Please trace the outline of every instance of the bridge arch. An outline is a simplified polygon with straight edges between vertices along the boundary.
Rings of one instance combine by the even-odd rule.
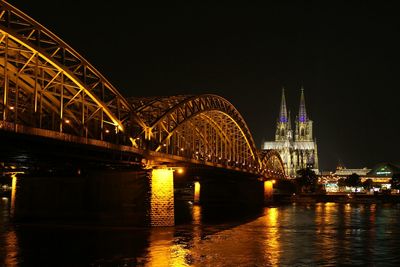
[[[275,150],[270,150],[268,151],[260,153],[261,169],[260,173],[265,177],[271,179],[282,179],[286,178],[285,170],[283,161],[282,160],[279,153]]]
[[[133,145],[137,154],[146,150],[185,157],[191,159],[234,167],[247,171],[267,173],[266,168],[272,167],[279,171],[279,155],[268,153],[269,157],[260,157],[249,129],[243,118],[234,106],[224,98],[211,94],[197,95],[182,95],[166,97],[154,97],[125,99],[107,79],[77,52],[53,33],[21,11],[4,1],[0,0],[0,114],[1,118],[0,128],[8,123],[46,130],[46,133],[63,133],[124,145]]]
[[[156,151],[176,155],[182,155],[190,158],[243,168],[244,166],[248,169],[253,169],[257,168],[259,164],[259,160],[255,144],[249,129],[243,118],[234,106],[225,99],[219,96],[210,94],[202,95],[182,95],[178,96],[134,99],[129,99],[138,115],[147,125],[148,132],[144,131],[137,136],[139,140],[145,139],[150,140],[150,149]]]
[[[136,125],[145,126],[132,110],[131,106],[112,84],[96,69],[72,48],[50,31],[21,11],[6,2],[1,0],[0,5],[0,85],[0,109],[3,121],[7,121],[55,131],[70,133],[96,139],[106,139],[106,133],[117,133],[123,131],[129,131]]]

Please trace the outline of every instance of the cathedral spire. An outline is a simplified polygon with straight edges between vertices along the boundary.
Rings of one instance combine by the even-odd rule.
[[[291,113],[289,109],[288,118],[288,129],[291,130]]]
[[[285,95],[284,90],[285,90],[283,86],[282,88],[282,93],[281,104],[279,118],[279,122],[284,122],[284,123],[288,122],[287,110],[286,105]]]
[[[308,119],[307,118],[305,102],[304,91],[303,85],[301,88],[301,89],[300,107],[299,108],[299,122],[307,122]]]

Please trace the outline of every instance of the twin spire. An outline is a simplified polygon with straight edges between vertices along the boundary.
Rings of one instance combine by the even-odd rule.
[[[280,110],[279,121],[282,122],[288,122],[288,115],[287,111],[285,95],[284,90],[285,90],[283,86],[282,91],[281,106]]]
[[[305,105],[304,89],[302,85],[301,90],[300,104],[299,109],[299,122],[307,122],[306,106]]]
[[[285,90],[286,89],[282,88],[282,94],[280,111],[279,118],[279,122],[285,123],[289,122],[290,124],[290,111],[288,117],[285,95]],[[308,118],[307,117],[305,102],[304,92],[304,88],[302,86],[301,88],[301,93],[299,111],[298,118],[299,122],[307,122]]]

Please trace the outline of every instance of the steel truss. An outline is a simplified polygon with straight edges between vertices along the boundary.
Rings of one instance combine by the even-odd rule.
[[[131,131],[130,126],[134,123],[138,125],[143,125],[134,114],[130,105],[120,94],[99,72],[74,50],[51,32],[28,16],[4,1],[0,1],[0,85],[0,96],[0,110],[3,121],[7,121],[55,131],[64,132],[96,139],[107,140],[107,133],[118,133],[122,131]],[[120,134],[114,134],[110,141],[121,138]],[[130,140],[117,140],[125,142]]]
[[[260,173],[265,177],[272,179],[282,179],[286,178],[284,167],[284,164],[279,154],[276,150],[270,150],[266,152],[262,152],[260,155],[261,165],[261,169]]]
[[[283,165],[278,154],[272,153],[260,157],[250,132],[243,118],[233,105],[223,98],[215,95],[203,95],[195,96],[189,95],[125,99],[96,69],[74,50],[54,34],[37,22],[5,1],[0,0],[0,112],[2,125],[8,123],[46,130],[50,133],[69,134],[93,140],[100,140],[116,144],[129,145],[143,151],[151,151],[184,157],[188,159],[211,163],[222,166],[229,166],[256,173],[267,174],[267,169],[283,172]]]
[[[148,149],[165,153],[182,156],[194,159],[252,170],[259,168],[257,150],[249,130],[243,118],[233,105],[223,98],[215,95],[200,95],[196,96],[186,95],[181,96],[129,99],[136,111],[134,112],[149,126],[136,136],[138,147],[144,146]],[[139,143],[144,140],[149,140],[149,142]]]

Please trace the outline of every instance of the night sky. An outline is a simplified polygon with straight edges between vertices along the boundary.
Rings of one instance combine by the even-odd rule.
[[[398,120],[400,78],[399,71],[400,25],[395,1],[373,1],[353,1],[342,6],[332,1],[280,1],[260,7],[225,8],[197,6],[181,6],[174,8],[133,8],[128,1],[57,1],[51,0],[29,1],[10,1],[17,7],[54,32],[87,59],[126,96],[145,96],[212,93],[225,97],[241,112],[251,130],[257,146],[261,146],[262,139],[273,140],[279,109],[282,85],[286,88],[286,96],[293,118],[298,112],[301,85],[304,85],[308,116],[314,121],[314,134],[318,142],[320,170],[333,170],[340,159],[347,168],[371,167],[376,163],[385,161],[400,163],[398,155],[400,146],[398,135],[400,124]]]

